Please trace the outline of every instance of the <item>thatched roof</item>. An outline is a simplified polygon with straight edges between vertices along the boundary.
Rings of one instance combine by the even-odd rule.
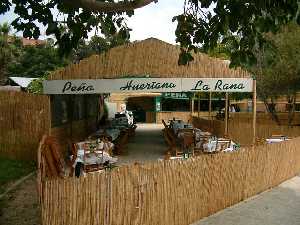
[[[60,70],[54,72],[49,76],[49,80],[74,79],[90,79],[113,78],[136,77],[144,77],[147,75],[150,77],[155,77],[170,78],[175,77],[198,78],[240,78],[251,77],[248,73],[240,69],[229,69],[228,62],[218,59],[210,57],[205,54],[198,54],[194,55],[194,61],[187,66],[178,66],[178,59],[180,51],[179,46],[172,45],[154,38],[150,38],[145,40],[116,47],[100,55],[94,55],[75,64],[70,65]]]

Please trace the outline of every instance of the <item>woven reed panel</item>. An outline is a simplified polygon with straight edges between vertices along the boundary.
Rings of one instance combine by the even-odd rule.
[[[44,181],[43,186],[42,217],[43,225],[60,225],[65,224],[80,225],[84,224],[97,225],[131,225],[135,224],[152,225],[187,225],[272,187],[276,186],[282,182],[296,175],[300,170],[300,137],[290,141],[271,145],[264,145],[254,148],[243,149],[234,153],[224,153],[209,155],[205,155],[182,161],[175,160],[149,163],[142,165],[135,165],[125,166],[106,172],[90,174],[85,177],[61,179]]]
[[[179,46],[172,45],[154,38],[150,38],[145,40],[116,47],[103,54],[92,56],[79,62],[79,64],[73,64],[54,72],[49,76],[48,80],[75,79],[95,79],[108,78],[137,77],[148,75],[151,77],[157,77],[170,78],[174,77],[215,78],[238,78],[251,77],[248,73],[240,69],[230,69],[227,63],[219,59],[210,57],[202,53],[194,54],[194,61],[186,66],[178,66],[178,61],[180,50]]]
[[[236,114],[231,118],[229,119],[229,123],[228,134],[231,139],[236,142],[244,146],[251,145],[253,141],[252,137],[253,137],[252,119],[250,115],[239,116]],[[264,140],[272,135],[277,134],[285,135],[291,137],[296,137],[300,136],[300,127],[296,126],[290,127],[286,125],[279,126],[270,119],[267,118],[265,114],[257,116],[256,133],[256,137],[261,140]],[[219,137],[224,137],[225,125],[224,121],[216,120],[210,120],[202,118],[193,117],[193,125],[196,127],[205,131],[209,131],[218,136]]]
[[[36,151],[41,137],[49,132],[50,124],[50,102],[48,96],[36,95],[20,92],[1,91],[0,94],[0,155],[8,158],[24,160],[35,160],[37,155]]]

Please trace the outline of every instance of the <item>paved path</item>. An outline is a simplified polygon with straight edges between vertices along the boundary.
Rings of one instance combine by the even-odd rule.
[[[300,225],[300,175],[292,179],[285,182],[279,186],[273,189],[263,193],[243,202],[219,212],[192,225]]]
[[[162,124],[137,124],[136,135],[129,142],[127,150],[128,154],[123,156],[119,156],[119,164],[122,164],[138,162],[152,161],[157,160],[164,157],[164,152],[166,151],[167,147],[163,139],[162,132],[163,127]]]

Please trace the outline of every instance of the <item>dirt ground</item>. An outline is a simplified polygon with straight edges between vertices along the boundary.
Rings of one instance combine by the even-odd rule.
[[[0,225],[39,225],[41,224],[39,204],[38,203],[38,199],[36,185],[36,177],[34,176],[23,182],[18,188],[7,195],[4,200],[1,200],[0,205]]]

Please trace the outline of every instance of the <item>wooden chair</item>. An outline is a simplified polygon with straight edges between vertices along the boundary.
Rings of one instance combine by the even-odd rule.
[[[121,131],[119,137],[115,140],[114,145],[115,143],[114,151],[113,149],[114,154],[119,155],[124,153],[126,146],[128,142],[128,136],[129,136],[127,131]]]
[[[45,135],[44,135],[40,143],[38,151],[38,173],[40,173],[40,179],[42,179],[46,177],[50,178],[54,178],[59,177],[61,178],[65,176],[65,170],[67,165],[68,165],[65,161],[62,154],[61,147],[57,140],[53,137]]]
[[[102,156],[103,158],[103,151],[99,154],[100,153],[91,152],[89,149],[85,148],[84,149],[84,156],[83,171],[87,173],[90,172],[92,172],[104,169],[104,168],[103,164],[96,164],[98,163],[92,164],[87,164],[86,161],[88,157],[92,157],[93,155],[97,155],[97,157],[101,157]]]
[[[194,156],[194,152],[195,140],[194,134],[190,132],[184,132],[182,136],[182,149],[183,153],[187,153],[192,155],[193,156]]]
[[[164,132],[164,136],[169,148],[168,147],[168,151],[170,151],[173,155],[178,156],[182,155],[184,153],[182,149],[180,149],[177,139],[171,129],[167,128],[166,128]]]
[[[212,134],[207,134],[203,135],[200,135],[200,146],[195,146],[194,150],[194,154],[199,154],[203,153],[204,149],[203,145],[208,143],[211,138],[212,138]]]
[[[166,121],[162,120],[163,126],[164,124],[165,129],[168,129],[170,127],[164,122]]]
[[[78,152],[78,147],[77,149],[76,143],[75,143],[70,140],[68,140],[68,147],[70,151],[71,157],[70,161],[67,162],[69,166],[70,170],[69,176],[72,177],[74,174],[74,164],[76,160]]]
[[[231,140],[229,139],[217,139],[216,148],[215,147],[215,152],[219,152],[223,151],[228,148],[229,148],[231,144]]]

